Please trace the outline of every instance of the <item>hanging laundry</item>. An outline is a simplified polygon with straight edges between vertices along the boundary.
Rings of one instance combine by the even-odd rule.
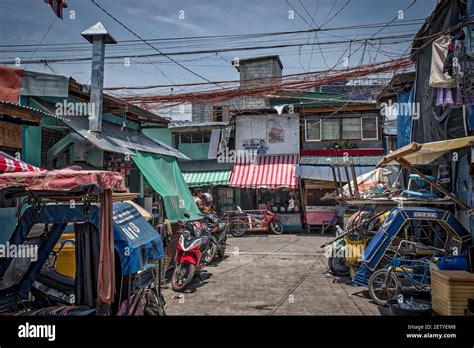
[[[451,78],[453,75],[453,68],[454,48],[454,43],[452,39],[451,41],[448,45],[448,53],[445,61],[443,67],[443,74],[447,73]]]
[[[451,36],[447,35],[443,35],[434,41],[432,45],[432,52],[431,67],[429,81],[429,86],[439,88],[451,88],[456,86],[453,78],[446,72],[444,72],[444,65],[446,60],[448,56],[449,50],[448,48],[451,41]]]
[[[437,106],[443,106],[460,107],[464,105],[474,104],[474,91],[468,90],[461,90],[458,88],[437,88],[437,92],[436,103]]]

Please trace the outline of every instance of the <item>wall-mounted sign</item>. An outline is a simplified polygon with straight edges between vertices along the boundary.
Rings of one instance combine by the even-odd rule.
[[[243,115],[236,118],[236,150],[255,150],[259,155],[295,154],[299,153],[300,147],[299,138],[299,115],[294,115],[285,114],[280,116],[276,115],[255,115],[251,116]]]

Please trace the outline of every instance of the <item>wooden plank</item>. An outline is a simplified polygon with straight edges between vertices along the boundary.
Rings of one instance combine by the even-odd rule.
[[[7,122],[0,121],[0,146],[8,147],[13,148],[18,148],[16,149],[22,148],[22,136],[21,125]]]

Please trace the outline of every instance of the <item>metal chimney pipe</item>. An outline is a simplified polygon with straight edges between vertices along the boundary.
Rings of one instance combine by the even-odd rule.
[[[104,71],[105,49],[105,44],[115,44],[116,42],[108,32],[101,22],[99,22],[82,32],[82,36],[92,43],[92,61],[91,76],[90,107],[88,108],[89,112],[89,130],[92,132],[101,132],[103,104],[103,89]]]

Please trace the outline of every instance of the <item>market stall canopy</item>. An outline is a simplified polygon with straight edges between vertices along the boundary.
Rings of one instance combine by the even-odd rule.
[[[24,162],[19,161],[12,157],[7,154],[0,151],[0,174],[6,173],[19,172],[40,172],[45,170],[40,168],[39,168]]]
[[[266,156],[256,157],[254,161],[247,159],[243,159],[235,164],[229,184],[231,186],[243,188],[260,188],[273,189],[284,188],[293,189],[297,188],[298,179],[295,176],[295,168],[299,161],[299,155],[280,155],[276,156]]]
[[[334,178],[332,168],[329,166],[323,166],[301,165],[296,165],[295,176],[301,179],[315,180],[320,181],[328,181],[333,182]],[[373,171],[376,168],[373,166],[354,166],[357,176]],[[343,172],[341,180],[345,183],[347,180]],[[351,177],[348,179],[352,179]]]
[[[80,190],[86,187],[92,187],[98,190],[112,190],[118,192],[125,192],[126,188],[123,177],[120,173],[105,171],[90,171],[82,170],[78,167],[71,167],[66,169],[46,171],[36,171],[0,174],[0,189],[19,189],[23,191],[42,191],[63,192]]]
[[[210,171],[188,172],[184,172],[182,173],[188,187],[214,186],[221,185],[229,185],[229,181],[232,173],[229,169],[228,171]]]
[[[139,152],[135,155],[131,157],[148,182],[152,187],[163,199],[164,204],[167,217],[171,222],[183,221],[188,220],[184,215],[189,213],[189,220],[198,220],[202,218],[198,208],[194,201],[190,191],[187,186],[180,169],[174,157],[166,156],[161,156],[157,154],[143,152]]]
[[[377,167],[388,164],[397,164],[397,159],[401,158],[413,165],[421,165],[428,164],[450,151],[469,146],[474,143],[474,136],[459,138],[455,139],[421,144],[413,142],[401,148],[386,155],[377,165]]]

